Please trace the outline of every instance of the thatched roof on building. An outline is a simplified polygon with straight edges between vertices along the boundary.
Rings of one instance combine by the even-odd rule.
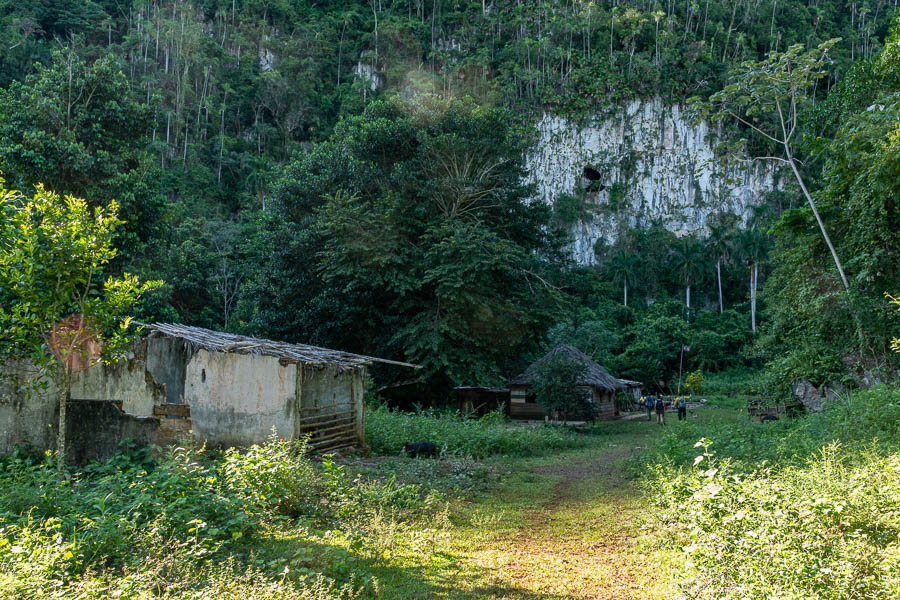
[[[333,366],[344,369],[354,368],[368,365],[374,362],[414,368],[421,368],[417,365],[301,344],[293,344],[210,330],[203,328],[171,323],[155,323],[142,326],[149,332],[149,337],[166,337],[181,340],[190,353],[202,349],[213,352],[254,354],[277,357],[282,363],[293,363],[320,367]]]
[[[603,391],[614,392],[641,385],[639,383],[616,378],[609,374],[605,369],[572,345],[562,345],[553,349],[543,357],[531,364],[526,371],[511,380],[509,385],[531,385],[537,377],[540,366],[545,363],[558,357],[562,357],[569,361],[585,365],[585,369],[578,381],[578,385],[589,386]]]

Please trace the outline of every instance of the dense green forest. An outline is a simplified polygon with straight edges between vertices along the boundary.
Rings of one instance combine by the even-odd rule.
[[[0,0],[0,22],[5,48],[0,59],[0,170],[8,188],[30,192],[35,184],[100,205],[116,199],[124,223],[112,269],[166,282],[144,302],[139,315],[410,360],[426,366],[414,389],[438,398],[453,384],[500,383],[548,345],[573,342],[620,376],[666,384],[678,376],[681,345],[691,345],[684,367],[709,371],[770,365],[767,391],[804,376],[817,385],[895,369],[887,344],[896,318],[883,294],[898,291],[898,133],[900,79],[896,40],[885,47],[896,3],[709,0],[702,2],[342,1],[42,1],[26,3]],[[522,178],[535,116],[547,110],[575,119],[598,114],[627,99],[658,96],[671,103],[708,98],[725,87],[735,66],[800,43],[808,49],[835,37],[824,77],[815,81],[799,110],[801,168],[848,271],[850,294],[845,294],[808,208],[804,206],[792,181],[771,196],[744,228],[724,214],[705,237],[678,238],[660,226],[626,230],[613,247],[599,250],[597,267],[576,266],[566,252],[573,200],[563,196],[554,206],[534,205]],[[734,137],[750,134],[750,149],[767,149],[766,141],[739,126]],[[375,376],[384,385],[409,376],[384,370]]]

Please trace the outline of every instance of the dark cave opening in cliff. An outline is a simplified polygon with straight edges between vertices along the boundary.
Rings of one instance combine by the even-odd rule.
[[[601,173],[596,169],[590,166],[584,166],[582,174],[584,178],[592,182],[599,181],[602,177]]]

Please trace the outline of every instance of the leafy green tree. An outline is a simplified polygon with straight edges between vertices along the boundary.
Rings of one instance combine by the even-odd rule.
[[[528,188],[521,184],[523,149],[505,110],[482,108],[465,101],[446,102],[430,96],[417,102],[373,102],[362,116],[344,121],[331,139],[285,169],[277,185],[280,193],[273,206],[281,233],[268,247],[279,257],[273,279],[262,273],[246,289],[276,288],[281,281],[293,286],[286,301],[297,310],[298,328],[305,338],[369,353],[405,357],[424,366],[423,379],[436,387],[450,383],[499,382],[520,351],[538,339],[560,294],[554,260],[558,260],[561,238],[555,237],[549,207],[527,204]],[[245,296],[243,314],[255,315],[264,334],[283,323],[264,323],[260,317],[277,314],[280,308]],[[271,236],[267,228],[259,235]]]
[[[38,186],[33,197],[27,199],[17,192],[0,187],[0,240],[0,282],[11,302],[0,310],[0,351],[6,359],[31,360],[41,370],[54,376],[59,394],[59,420],[57,434],[58,466],[63,470],[66,448],[66,411],[74,371],[96,361],[115,362],[127,348],[131,333],[130,312],[142,294],[158,286],[158,282],[139,283],[137,277],[126,274],[120,278],[104,277],[104,270],[117,253],[113,243],[115,229],[122,224],[116,203],[90,210],[85,201],[71,196],[61,197]],[[95,340],[101,344],[99,357],[91,346]]]
[[[164,224],[162,198],[154,181],[158,174],[149,162],[144,149],[152,129],[153,110],[132,98],[132,90],[119,62],[110,54],[91,62],[84,60],[73,46],[63,51],[54,52],[50,65],[0,91],[0,170],[13,188],[27,190],[41,182],[58,193],[87,198],[94,203],[105,203],[115,198],[129,224],[118,232],[118,244],[133,253],[142,243],[157,235]]]
[[[586,369],[586,365],[557,353],[541,363],[537,367],[537,375],[531,386],[530,391],[535,394],[537,402],[543,406],[548,412],[557,412],[562,416],[563,420],[582,419],[592,420],[595,416],[590,391],[578,385],[579,381]]]
[[[850,296],[850,286],[842,264],[815,203],[799,170],[794,148],[794,142],[802,127],[800,116],[805,104],[810,100],[814,85],[827,74],[826,68],[828,53],[839,40],[831,39],[806,52],[801,44],[792,45],[786,52],[771,51],[760,61],[745,61],[736,68],[728,85],[711,97],[709,103],[695,102],[701,116],[711,117],[715,121],[734,120],[772,144],[779,154],[760,157],[785,164],[790,168],[814,216],[824,240],[830,252],[846,293]]]

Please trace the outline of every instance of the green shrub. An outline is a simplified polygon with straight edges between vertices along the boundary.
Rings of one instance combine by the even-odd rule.
[[[657,498],[670,524],[677,524],[690,542],[672,539],[684,558],[675,562],[682,590],[688,597],[714,600],[756,598],[843,600],[847,598],[876,599],[900,597],[900,477],[900,453],[882,457],[876,453],[849,451],[836,443],[828,445],[803,464],[780,469],[762,468],[750,473],[735,473],[727,461],[719,462],[710,454],[700,456],[696,467],[675,477],[664,470],[656,480]]]
[[[226,450],[221,467],[228,488],[240,498],[266,511],[293,517],[310,510],[318,491],[319,481],[312,463],[306,456],[308,452],[308,439],[288,440],[280,439],[273,433],[265,445],[254,445],[246,449],[232,448]]]
[[[400,453],[405,442],[428,441],[438,444],[443,454],[464,455],[480,458],[496,455],[525,456],[550,451],[576,447],[581,444],[577,436],[562,428],[543,425],[535,427],[513,425],[490,414],[477,420],[465,419],[453,414],[440,413],[434,410],[422,410],[417,413],[407,413],[380,407],[367,413],[367,441],[376,454],[394,455]]]
[[[416,486],[373,480],[347,480],[342,467],[326,459],[321,468],[305,457],[305,443],[273,439],[262,445],[216,455],[194,448],[171,448],[152,460],[148,451],[139,451],[71,472],[71,480],[60,480],[51,458],[19,455],[0,460],[0,597],[21,600],[110,598],[211,600],[273,598],[332,600],[355,598],[364,582],[354,578],[348,551],[336,548],[317,553],[314,568],[286,569],[298,557],[312,556],[313,533],[304,539],[302,532],[327,530],[352,540],[359,551],[377,534],[372,523],[413,522],[436,511],[442,503]],[[285,517],[302,513],[305,519],[300,524]]]
[[[659,507],[668,546],[677,557],[673,565],[684,596],[701,599],[762,598],[876,599],[900,597],[900,451],[900,390],[884,386],[866,391],[857,391],[827,403],[825,413],[767,424],[742,419],[732,423],[686,423],[670,429],[643,458],[647,485]]]

